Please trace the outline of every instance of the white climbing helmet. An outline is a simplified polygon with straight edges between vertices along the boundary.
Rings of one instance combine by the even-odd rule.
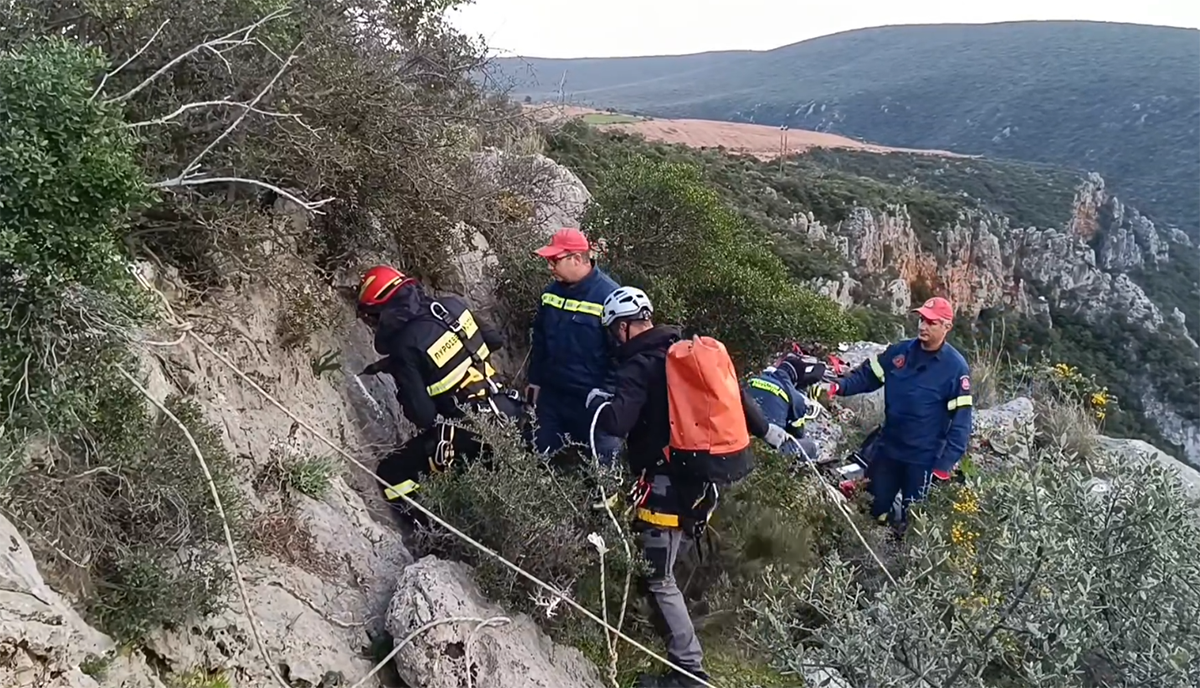
[[[644,291],[635,287],[619,287],[607,297],[603,305],[603,310],[601,322],[604,327],[609,327],[616,319],[634,317],[641,319],[648,319],[653,313],[653,307],[651,301]]]

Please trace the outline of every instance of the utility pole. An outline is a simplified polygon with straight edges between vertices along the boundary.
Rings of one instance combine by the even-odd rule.
[[[780,136],[780,145],[779,158],[780,172],[782,175],[784,164],[784,160],[788,150],[788,135],[789,127],[786,123],[780,126],[781,133]]]

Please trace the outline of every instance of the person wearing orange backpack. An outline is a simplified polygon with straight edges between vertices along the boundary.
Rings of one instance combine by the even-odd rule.
[[[703,531],[716,504],[718,486],[736,482],[750,473],[754,465],[749,435],[763,438],[776,449],[794,440],[780,426],[769,424],[752,398],[742,389],[723,345],[709,338],[683,339],[679,327],[653,324],[653,305],[643,290],[626,286],[615,290],[603,303],[602,323],[616,347],[618,365],[614,392],[593,388],[586,401],[596,432],[626,438],[628,466],[639,477],[634,527],[651,570],[638,584],[650,603],[652,623],[666,642],[668,659],[687,673],[673,671],[662,675],[644,674],[636,685],[642,688],[691,688],[709,680],[702,666],[703,653],[683,596],[674,578],[674,565],[684,539]],[[686,426],[703,430],[698,443],[672,426]]]

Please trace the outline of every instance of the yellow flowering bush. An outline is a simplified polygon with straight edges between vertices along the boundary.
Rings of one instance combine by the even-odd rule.
[[[1089,410],[1096,421],[1102,423],[1108,415],[1117,408],[1117,398],[1109,390],[1107,386],[1100,385],[1093,376],[1082,374],[1077,367],[1059,361],[1048,368],[1046,377],[1053,393],[1063,399],[1083,404]]]
[[[796,584],[774,591],[768,604],[757,607],[754,634],[782,671],[802,674],[809,666],[833,667],[852,688],[982,688],[1023,688],[1027,686],[1196,686],[1195,662],[1200,656],[1200,520],[1200,512],[1169,468],[1127,461],[1123,456],[1096,453],[1084,471],[1072,456],[1051,446],[1033,452],[1029,462],[982,474],[963,485],[938,486],[915,508],[899,554],[884,560],[894,581],[882,587],[863,585],[861,573],[838,554],[826,558],[821,568]],[[1108,486],[1096,491],[1097,479]]]

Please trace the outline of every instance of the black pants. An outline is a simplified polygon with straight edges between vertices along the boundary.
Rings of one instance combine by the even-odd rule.
[[[409,510],[401,494],[412,498],[426,475],[447,470],[486,457],[487,448],[473,432],[449,425],[437,424],[411,438],[380,461],[375,473],[388,487],[382,489],[385,499],[406,514]],[[494,400],[498,411],[506,418],[520,418],[522,411],[520,404],[506,396],[496,396]]]

